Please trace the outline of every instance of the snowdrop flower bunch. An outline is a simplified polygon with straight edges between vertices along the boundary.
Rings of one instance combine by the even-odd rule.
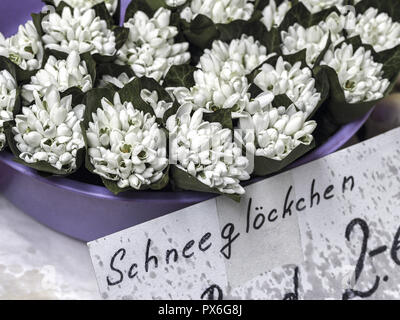
[[[116,92],[112,102],[105,98],[101,99],[101,107],[92,115],[93,121],[89,123],[89,127],[86,132],[88,143],[88,150],[90,161],[94,167],[94,172],[107,180],[115,181],[120,189],[131,188],[138,190],[155,183],[162,179],[165,170],[169,164],[167,156],[166,138],[164,133],[157,123],[155,116],[137,110],[131,102],[121,102],[120,96]]]
[[[97,54],[111,56],[116,53],[116,38],[114,32],[108,29],[106,21],[102,20],[96,16],[95,10],[91,9],[82,12],[76,8],[72,10],[68,7],[64,7],[61,15],[55,12],[50,13],[43,18],[42,23],[44,34],[42,38],[46,48],[63,52],[69,53],[76,50],[80,53],[90,52],[92,54]]]
[[[210,111],[214,111],[217,109],[233,109],[235,117],[239,116],[240,112],[248,108],[252,108],[252,104],[250,94],[248,91],[250,85],[247,80],[246,75],[250,74],[255,68],[270,57],[267,53],[267,49],[252,37],[243,34],[240,39],[233,40],[229,44],[219,40],[215,40],[212,44],[211,49],[206,49],[198,65],[199,70],[194,71],[195,85],[189,89],[175,89],[175,95],[180,103],[193,102],[197,108],[204,108]]]
[[[32,164],[42,161],[47,163],[56,169],[71,172],[76,169],[76,163],[77,151],[85,146],[80,126],[83,117],[85,106],[80,104],[72,108],[72,96],[68,96],[61,99],[58,91],[54,87],[50,87],[43,98],[36,92],[33,93],[36,102],[31,107],[23,107],[22,114],[16,116],[15,121],[16,125],[12,128],[17,149],[21,152],[19,157],[27,163]]]
[[[31,103],[34,99],[33,93],[38,92],[40,96],[43,96],[48,88],[52,86],[56,88],[59,92],[63,92],[72,87],[77,87],[83,91],[81,92],[86,92],[92,88],[92,79],[87,68],[85,61],[81,60],[80,56],[77,51],[72,51],[68,56],[66,60],[58,60],[53,56],[49,57],[43,69],[39,70],[35,75],[31,77],[31,82],[22,87],[22,96],[27,104]]]
[[[243,142],[250,155],[254,155],[280,161],[284,159],[296,148],[301,145],[310,145],[313,140],[312,134],[317,125],[315,121],[306,121],[308,115],[301,111],[297,112],[293,104],[287,112],[281,113],[278,108],[273,108],[240,118],[239,123],[239,129],[243,130],[244,135]]]
[[[375,51],[378,52],[393,48],[400,44],[400,23],[394,22],[388,14],[384,12],[379,13],[378,9],[370,7],[365,13],[358,15],[354,24],[354,28],[348,29],[349,37],[356,36],[360,36],[363,43],[373,46]]]
[[[337,6],[339,9],[344,6],[344,0],[300,0],[306,7],[311,13],[317,13],[326,9],[328,9],[332,7]]]
[[[383,78],[383,65],[374,61],[371,51],[361,47],[354,51],[352,44],[343,43],[341,47],[335,50],[328,50],[321,64],[329,66],[336,71],[340,84],[344,90],[346,101],[350,103],[364,102],[377,100],[383,98],[386,91],[390,85],[390,80]]]
[[[187,42],[175,43],[174,38],[178,33],[178,29],[174,26],[170,26],[170,21],[171,11],[164,8],[159,8],[151,19],[143,11],[137,11],[134,16],[125,23],[124,27],[129,29],[129,35],[128,39],[118,52],[118,56],[117,63],[123,65],[130,65],[132,69],[138,77],[145,76],[153,78],[157,81],[161,81],[172,65],[179,65],[187,63],[190,59],[190,54],[188,51],[189,45]]]
[[[82,10],[83,11],[87,10],[100,3],[105,3],[105,5],[107,9],[110,13],[112,15],[116,12],[118,4],[118,0],[54,0],[55,7],[56,6],[57,6],[63,1],[67,4],[73,8],[77,8]]]
[[[186,3],[187,0],[165,0],[166,4],[170,7],[177,7],[181,6]]]
[[[282,45],[281,46],[284,55],[294,54],[306,48],[306,61],[309,66],[313,67],[317,59],[326,47],[330,36],[331,38],[333,47],[340,43],[345,39],[343,33],[347,20],[346,16],[342,15],[339,16],[336,12],[331,13],[324,22],[323,20],[317,25],[312,26],[308,28],[304,28],[301,24],[296,23],[287,30],[281,32]]]
[[[279,57],[275,66],[268,63],[263,64],[253,82],[264,92],[270,92],[275,96],[285,94],[291,99],[298,109],[302,110],[305,114],[310,115],[321,100],[321,93],[319,93],[315,87],[315,79],[313,78],[312,71],[308,68],[301,68],[301,62],[298,62],[293,65],[283,60],[283,58]]]
[[[168,118],[166,126],[170,134],[170,158],[177,163],[177,167],[186,172],[211,188],[216,188],[219,192],[229,194],[244,194],[244,190],[239,181],[250,179],[246,169],[249,163],[247,158],[242,155],[242,147],[233,141],[233,134],[232,130],[223,128],[221,124],[216,122],[208,122],[203,120],[203,109],[198,109],[192,114],[193,108],[192,104],[188,103],[181,106],[175,115]]]
[[[254,0],[223,0],[225,1],[217,0],[192,0],[188,6],[181,12],[181,18],[189,22],[195,19],[197,15],[201,14],[208,17],[215,23],[221,23],[225,24],[237,20],[249,20],[254,12]]]
[[[4,71],[0,71],[0,151],[5,147],[6,139],[3,126],[5,122],[13,119],[13,115],[14,107],[16,102],[17,94],[17,84],[15,78],[6,70],[2,70]]]
[[[266,27],[269,32],[273,27],[277,27],[281,24],[285,17],[287,12],[292,8],[292,4],[289,0],[285,0],[278,6],[275,1],[276,0],[270,0],[269,4],[264,8],[262,12],[263,16],[261,19],[261,21]]]
[[[131,77],[131,78],[124,72],[125,73],[121,73],[118,77],[114,77],[109,75],[103,75],[99,82],[99,88],[103,88],[110,84],[120,89],[121,89],[127,84],[135,79],[135,77]]]
[[[154,111],[157,118],[161,119],[163,118],[166,111],[172,107],[173,103],[174,102],[167,102],[163,100],[159,100],[159,97],[157,91],[151,91],[147,89],[143,89],[140,94],[142,99],[152,107]]]
[[[0,32],[0,55],[9,58],[14,63],[24,70],[30,71],[39,69],[41,67],[44,51],[41,39],[32,21],[28,21],[25,25],[20,25],[17,34],[9,38],[5,38]]]

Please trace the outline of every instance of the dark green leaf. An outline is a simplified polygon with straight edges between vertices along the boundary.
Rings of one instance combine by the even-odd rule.
[[[193,74],[198,69],[188,64],[182,65],[175,65],[170,68],[166,76],[165,75],[163,86],[167,88],[170,87],[183,87],[190,88],[195,85]]]
[[[316,146],[314,140],[310,145],[306,145],[302,144],[295,149],[284,159],[280,161],[278,160],[269,159],[264,157],[255,156],[254,161],[255,168],[253,174],[257,176],[268,176],[276,173],[282,170],[310,151]]]
[[[303,3],[299,2],[292,7],[287,13],[279,28],[279,31],[284,31],[288,30],[290,26],[295,25],[293,24],[298,23],[305,28],[308,28],[315,25],[324,20],[332,13],[335,12],[339,15],[341,14],[336,7],[333,7],[319,12],[314,14],[308,11],[306,7]]]
[[[330,86],[330,99],[327,106],[329,111],[332,115],[334,120],[337,124],[345,124],[357,120],[367,113],[378,101],[373,101],[350,104],[346,102],[344,91],[342,87],[339,82],[338,77],[335,70],[327,66],[321,66],[321,70],[324,70],[329,80]]]
[[[173,106],[164,113],[163,121],[164,127],[166,123],[168,119],[168,118],[176,114],[180,106],[177,102],[178,101],[174,101]]]
[[[97,70],[97,80],[101,79],[104,75],[107,75],[118,78],[121,74],[126,73],[129,78],[131,78],[135,76],[135,74],[130,66],[126,65],[121,65],[110,63],[106,64],[102,64],[98,65]]]
[[[76,106],[83,103],[83,102],[85,95],[80,88],[76,87],[71,87],[60,94],[61,98],[71,95],[72,97],[72,106]]]
[[[289,107],[293,104],[293,101],[285,94],[281,94],[276,96],[275,97],[272,103],[273,107],[277,108],[282,107],[288,108]]]
[[[144,78],[136,78],[122,88],[119,92],[120,97],[122,102],[127,101],[132,102],[134,107],[139,110],[145,113],[150,113],[151,115],[155,115],[152,107],[144,101],[141,97],[141,92],[143,89],[147,89],[151,91],[158,91],[159,99],[167,101],[165,98],[171,99],[162,87],[153,79],[142,77]]]
[[[262,40],[261,39],[261,43],[267,47],[269,53],[274,52],[281,54],[281,47],[280,49],[281,41],[280,32],[277,28],[273,28],[269,31],[268,32],[265,28],[265,34]]]
[[[206,48],[210,46],[212,42],[220,37],[220,33],[215,25],[211,19],[201,14],[200,14],[189,24],[189,28],[184,28],[183,32],[185,36],[189,42],[197,47],[202,49]],[[183,24],[184,26],[187,24]]]
[[[129,32],[130,32],[128,28],[120,27],[113,27],[112,29],[115,35],[116,39],[116,49],[118,50],[124,45],[127,40],[129,36]]]
[[[232,109],[219,109],[211,113],[204,113],[203,118],[205,121],[212,122],[216,122],[221,123],[224,128],[227,128],[231,130],[233,129],[232,116]]]
[[[114,25],[114,21],[109,12],[104,2],[102,2],[93,6],[92,9],[94,9],[96,13],[96,17],[97,16],[102,20],[106,21],[108,29],[112,29],[112,28]]]
[[[314,115],[325,105],[325,103],[329,97],[330,91],[330,85],[329,80],[327,75],[324,71],[317,68],[313,70],[313,75],[316,81],[315,82],[315,86],[317,90],[321,95],[320,101],[319,102],[314,110],[309,116],[307,120],[313,119]]]
[[[211,188],[201,182],[195,177],[183,170],[172,164],[171,169],[171,175],[173,187],[178,189],[201,192],[218,194],[220,195],[224,194],[215,188]],[[225,194],[227,196],[240,203],[240,195],[229,195]]]
[[[133,18],[136,12],[138,11],[142,11],[151,18],[157,10],[162,7],[166,8],[172,11],[172,12],[179,11],[186,5],[184,5],[177,8],[170,7],[169,8],[164,0],[163,0],[132,0],[128,6],[126,12],[125,17],[125,21],[127,21],[131,18]]]

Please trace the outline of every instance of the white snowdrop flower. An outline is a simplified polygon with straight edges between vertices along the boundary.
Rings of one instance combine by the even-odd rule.
[[[121,89],[127,84],[134,80],[137,77],[131,77],[131,78],[124,72],[125,73],[121,73],[118,77],[114,77],[109,75],[105,75],[100,79],[99,83],[99,87],[102,88],[106,87],[109,84],[113,85],[118,88]]]
[[[245,191],[239,181],[250,179],[249,174],[245,171],[249,164],[247,158],[242,155],[242,147],[233,141],[233,131],[222,127],[221,123],[211,123],[203,120],[203,109],[198,109],[192,114],[193,108],[193,104],[187,103],[179,108],[176,114],[168,118],[167,123],[167,128],[170,133],[170,158],[177,162],[177,167],[195,177],[201,182],[209,187],[218,189],[221,193],[232,194],[244,194]]]
[[[265,25],[268,31],[269,31],[274,27],[279,27],[285,17],[287,12],[292,8],[292,4],[289,0],[285,0],[278,6],[275,1],[276,0],[270,0],[269,4],[264,8],[262,13],[263,17],[261,18],[261,22]]]
[[[217,0],[192,0],[189,5],[181,12],[181,18],[189,22],[195,19],[197,15],[201,14],[206,16],[211,19],[215,23],[221,23],[225,24],[237,20],[249,20],[253,14],[254,10],[254,0],[223,0],[225,1]]]
[[[85,105],[78,105],[72,108],[72,96],[68,96],[61,99],[58,91],[54,87],[50,87],[42,99],[37,91],[33,93],[35,99],[35,103],[29,107],[23,107],[21,115],[17,115],[15,119],[16,125],[13,129],[14,137],[18,149],[21,153],[20,158],[26,162],[32,164],[41,161],[46,162],[58,170],[65,170],[71,173],[76,167],[76,163],[77,151],[85,146],[80,126],[85,109]]]
[[[204,108],[210,111],[215,111],[219,109],[232,109],[233,112],[238,113],[245,110],[250,100],[250,94],[248,90],[250,86],[245,76],[238,76],[234,77],[229,80],[222,80],[217,74],[209,72],[208,73],[198,69],[194,74],[196,85],[190,89],[190,93],[191,101],[193,101],[197,108]]]
[[[151,91],[147,89],[143,89],[140,94],[142,99],[152,107],[154,111],[157,118],[161,119],[163,118],[166,111],[172,107],[173,103],[171,102],[167,102],[163,100],[159,100],[158,94],[157,91]]]
[[[5,121],[9,121],[13,119],[13,115],[14,107],[16,102],[17,90],[17,85],[16,81],[10,73],[6,70],[2,70],[0,73],[0,150],[2,150],[5,145],[6,139],[3,126]]]
[[[54,4],[57,6],[63,1],[67,4],[73,8],[81,9],[83,11],[89,9],[98,4],[104,2],[107,9],[110,13],[112,15],[117,11],[118,1],[119,0],[54,0]]]
[[[371,51],[361,47],[354,52],[352,44],[343,43],[341,47],[335,50],[328,50],[321,64],[327,65],[336,71],[340,84],[344,91],[347,103],[354,103],[378,100],[384,97],[386,91],[390,85],[390,81],[384,78],[383,65],[374,61]]]
[[[312,134],[317,125],[315,121],[306,121],[308,115],[301,111],[296,112],[296,108],[292,105],[288,110],[282,113],[276,107],[269,110],[258,112],[253,115],[248,115],[239,119],[239,124],[238,128],[242,130],[243,134],[243,143],[248,151],[250,156],[254,155],[280,161],[284,159],[296,148],[301,145],[310,145],[313,140]]]
[[[166,4],[170,7],[177,7],[181,6],[186,3],[187,0],[165,0]]]
[[[90,52],[92,54],[99,54],[109,56],[116,54],[116,38],[114,32],[108,29],[106,21],[102,20],[96,15],[95,10],[91,9],[82,12],[78,9],[71,10],[69,7],[65,7],[60,16],[57,12],[50,13],[43,18],[42,23],[44,34],[42,38],[46,48],[69,53],[76,50],[80,53]]]
[[[233,117],[238,117],[241,111],[245,110],[248,106],[251,98],[248,90],[250,85],[246,77],[250,73],[263,62],[273,55],[267,55],[267,49],[252,37],[244,35],[239,39],[235,39],[228,44],[219,40],[213,42],[211,49],[206,49],[198,65],[198,69],[194,73],[195,86],[189,89],[173,89],[174,93],[177,99],[181,104],[185,102],[193,102],[197,108],[204,108],[208,110],[214,111],[218,109],[233,109],[234,112]]]
[[[400,44],[400,23],[393,21],[389,15],[383,12],[379,13],[378,9],[374,8],[369,8],[366,12],[357,16],[355,23],[354,28],[348,29],[349,37],[351,37],[359,35],[363,43],[371,45],[378,52],[394,48]]]
[[[151,19],[144,12],[140,11],[136,12],[133,18],[132,18],[123,25],[130,30],[128,39],[118,52],[118,58],[116,63],[123,65],[130,65],[132,69],[138,77],[146,76],[154,79],[160,82],[169,70],[171,66],[185,64],[190,60],[190,54],[188,51],[189,45],[187,42],[175,43],[174,38],[178,33],[178,29],[174,26],[170,26],[170,21],[171,11],[164,8],[159,8]]]
[[[72,87],[77,87],[83,91],[81,92],[88,92],[92,87],[92,79],[87,68],[85,61],[81,60],[80,56],[77,51],[72,51],[69,55],[66,60],[58,60],[53,56],[49,57],[43,69],[39,70],[35,75],[31,77],[31,82],[22,87],[22,96],[29,105],[34,99],[33,92],[38,92],[40,96],[43,96],[48,88],[52,86],[56,88],[59,92],[63,92]]]
[[[281,46],[284,55],[294,54],[302,50],[306,49],[306,61],[309,66],[313,67],[317,59],[326,47],[330,36],[332,41],[332,46],[335,46],[344,40],[343,32],[347,21],[345,16],[340,16],[335,12],[331,13],[324,22],[323,20],[317,25],[306,28],[297,23],[292,26],[286,31],[281,32],[282,45]]]
[[[205,72],[221,73],[221,77],[226,80],[228,80],[235,76],[244,76],[249,74],[258,66],[272,56],[267,54],[267,48],[261,44],[251,36],[242,35],[240,39],[234,39],[229,44],[219,40],[215,40],[212,44],[211,49],[205,49],[198,65],[198,67]]]
[[[283,94],[287,95],[297,107],[308,115],[312,113],[320,101],[321,99],[321,93],[319,93],[315,87],[315,80],[310,69],[306,67],[301,69],[301,62],[298,62],[292,65],[288,62],[284,61],[282,57],[279,57],[275,66],[267,63],[263,64],[253,82],[264,92],[270,92],[275,96]]]
[[[40,37],[32,21],[28,21],[25,25],[20,25],[17,33],[13,36],[9,38],[5,38],[0,32],[0,55],[8,58],[22,69],[30,71],[39,69],[41,67],[44,51]]]
[[[156,122],[156,117],[137,110],[131,102],[121,102],[119,94],[115,93],[113,103],[103,97],[101,105],[93,115],[93,121],[89,123],[89,127],[86,132],[88,140],[88,153],[95,173],[108,180],[115,181],[121,189],[130,187],[137,190],[155,183],[162,179],[165,170],[169,164],[167,156],[166,138],[163,131]]]
[[[335,6],[339,8],[343,7],[344,5],[344,0],[300,0],[306,7],[311,13],[317,13],[326,9],[328,9]]]

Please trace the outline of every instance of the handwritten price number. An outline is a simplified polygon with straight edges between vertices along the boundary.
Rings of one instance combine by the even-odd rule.
[[[368,248],[368,243],[370,236],[370,229],[367,222],[363,219],[357,218],[350,222],[346,229],[345,236],[348,242],[350,241],[350,237],[352,233],[356,231],[356,227],[359,227],[361,230],[363,238],[361,247],[361,251],[360,255],[356,264],[355,273],[355,283],[356,285],[363,271],[367,253],[372,258],[381,254],[382,254],[388,250],[388,246],[382,246],[373,250],[369,251]],[[342,296],[343,300],[347,300],[352,299],[358,297],[363,298],[367,298],[372,296],[378,289],[381,283],[381,277],[376,275],[374,283],[370,289],[366,291],[360,291],[353,289],[347,289]],[[390,251],[390,256],[396,265],[400,266],[400,259],[399,255],[400,247],[400,226],[395,235]],[[385,282],[389,280],[389,276],[385,275],[382,280]]]

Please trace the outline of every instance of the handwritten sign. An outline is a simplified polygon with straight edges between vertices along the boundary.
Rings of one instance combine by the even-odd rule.
[[[333,299],[400,299],[400,157],[399,128],[383,135],[309,164],[247,187],[247,194],[239,204],[225,197],[214,199],[89,243],[89,247],[101,294],[104,299]]]

